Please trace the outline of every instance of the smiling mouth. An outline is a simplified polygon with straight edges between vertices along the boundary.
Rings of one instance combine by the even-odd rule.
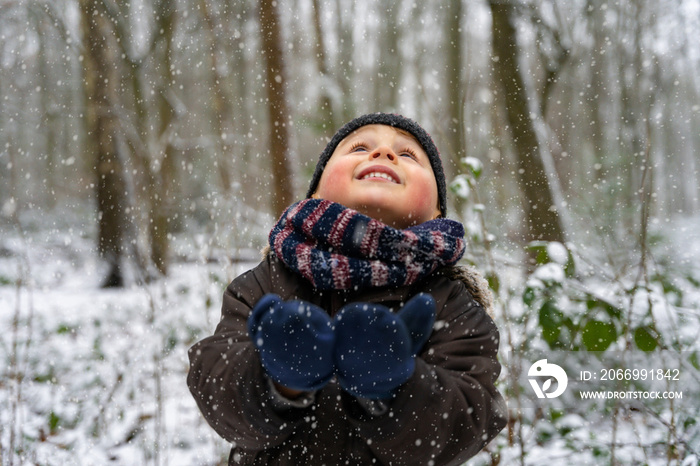
[[[388,174],[380,172],[371,172],[364,175],[360,178],[359,177],[360,180],[377,179],[384,181],[387,181],[393,183],[398,184],[398,181]]]
[[[401,180],[397,173],[389,167],[379,164],[374,165],[366,168],[359,173],[357,179],[361,181],[366,180],[382,182],[386,182],[394,184],[402,184]]]

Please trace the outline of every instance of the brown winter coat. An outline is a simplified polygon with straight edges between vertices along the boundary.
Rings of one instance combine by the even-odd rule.
[[[493,385],[502,369],[496,357],[499,341],[497,328],[482,306],[467,289],[470,280],[455,278],[454,268],[433,274],[416,285],[394,289],[372,289],[359,292],[322,291],[313,289],[308,281],[289,270],[271,254],[257,266],[235,279],[225,290],[221,320],[214,334],[191,347],[188,385],[204,416],[217,433],[233,445],[229,464],[326,465],[354,464],[415,465],[460,464],[481,450],[505,426],[505,403]],[[359,301],[380,303],[396,311],[411,297],[421,291],[431,293],[437,304],[436,325],[431,337],[417,357],[415,372],[390,403],[388,413],[371,416],[352,396],[341,390],[335,379],[316,393],[315,401],[310,407],[281,409],[272,406],[269,386],[256,351],[248,336],[246,322],[252,307],[265,293],[277,293],[283,300],[300,299],[315,303],[333,315],[346,303]]]

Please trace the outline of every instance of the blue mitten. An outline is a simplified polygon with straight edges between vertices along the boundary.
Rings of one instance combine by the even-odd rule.
[[[394,314],[386,306],[370,303],[354,303],[344,306],[334,318],[336,339],[335,354],[335,363],[339,383],[344,390],[355,396],[372,399],[383,399],[390,398],[396,389],[408,380],[413,373],[415,366],[415,357],[430,336],[435,316],[435,302],[431,295],[421,293],[408,301],[398,314]]]
[[[267,294],[255,305],[248,320],[248,332],[260,355],[262,364],[271,379],[286,387],[296,390],[309,391],[321,388],[331,379],[334,370],[333,353],[335,338],[329,315],[322,309],[310,303],[302,301],[293,301],[283,302],[279,296],[272,294]]]

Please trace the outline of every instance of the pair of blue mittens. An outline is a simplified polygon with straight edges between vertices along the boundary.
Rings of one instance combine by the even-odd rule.
[[[421,293],[408,301],[396,315],[387,307],[372,303],[352,303],[343,307],[333,319],[320,307],[304,301],[282,301],[278,295],[267,294],[255,305],[248,321],[249,334],[259,353],[263,367],[274,381],[291,389],[309,391],[320,389],[336,374],[342,388],[355,396],[372,399],[386,399],[391,397],[397,388],[408,380],[414,371],[416,355],[430,336],[435,318],[435,302],[431,295]]]

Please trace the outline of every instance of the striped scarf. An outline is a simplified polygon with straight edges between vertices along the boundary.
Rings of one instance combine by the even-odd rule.
[[[282,215],[271,231],[269,237],[270,245],[276,256],[291,269],[309,280],[316,289],[355,290],[373,287],[412,285],[442,266],[455,264],[463,255],[465,249],[463,225],[450,219],[436,219],[402,230],[392,228],[383,223],[337,203],[319,199],[307,199],[291,205]]]

